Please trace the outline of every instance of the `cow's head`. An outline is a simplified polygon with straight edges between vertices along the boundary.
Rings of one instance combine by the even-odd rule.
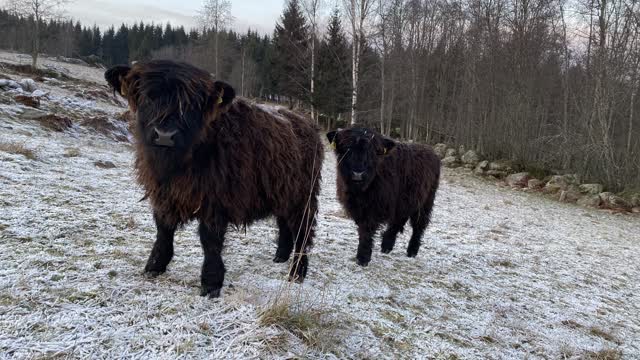
[[[338,161],[338,168],[340,175],[352,189],[366,190],[377,175],[377,170],[379,165],[384,159],[395,148],[395,142],[389,138],[385,137],[370,129],[364,128],[352,128],[348,129],[340,129],[328,132],[327,137],[335,151]]]
[[[214,81],[207,72],[188,64],[159,60],[142,63],[137,63],[131,67],[119,65],[106,70],[105,78],[113,90],[127,99],[131,110],[136,115],[136,138],[143,146],[144,151],[158,167],[165,167],[166,172],[174,169],[191,155],[193,148],[205,140],[207,129],[228,107],[236,95],[231,86],[221,81]]]

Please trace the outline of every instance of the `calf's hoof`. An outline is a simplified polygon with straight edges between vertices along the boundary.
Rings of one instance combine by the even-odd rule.
[[[304,276],[298,275],[299,274],[295,274],[293,275],[289,275],[288,281],[290,282],[294,282],[300,284],[302,284],[304,281]]]
[[[357,257],[356,261],[358,265],[363,267],[367,267],[370,261],[370,259],[365,259]]]
[[[417,256],[418,252],[418,250],[414,250],[410,249],[407,252],[407,256],[411,258],[415,258]]]
[[[273,260],[273,262],[278,263],[283,263],[288,261],[289,259],[288,257],[284,257],[279,255],[276,255]]]
[[[204,284],[201,288],[200,296],[204,296],[203,297],[207,296],[210,298],[216,298],[220,297],[221,292],[221,288],[220,287],[216,287],[204,286]]]
[[[291,268],[289,274],[289,281],[298,283],[302,283],[307,274],[308,266],[308,256],[304,256],[301,258],[295,257]]]
[[[161,275],[166,272],[166,268],[164,269],[154,269],[147,266],[148,267],[145,267],[143,275],[148,278],[155,278]]]
[[[385,254],[389,254],[392,250],[392,248],[382,247],[381,250],[382,253]]]

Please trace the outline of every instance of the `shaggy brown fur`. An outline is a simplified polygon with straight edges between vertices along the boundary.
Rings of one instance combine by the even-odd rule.
[[[332,144],[339,162],[337,188],[338,197],[348,214],[358,224],[359,242],[357,254],[357,263],[365,267],[370,262],[374,235],[382,223],[387,223],[388,227],[384,233],[381,247],[382,253],[389,253],[393,249],[397,234],[402,231],[406,222],[410,220],[413,230],[407,251],[408,257],[416,257],[424,230],[428,225],[439,182],[440,170],[440,160],[428,146],[413,144],[398,144],[368,128],[353,128],[328,132],[327,137]]]
[[[294,264],[289,275],[301,282],[306,274],[308,261],[306,253],[313,239],[323,152],[317,129],[309,120],[287,110],[257,105],[243,99],[234,99],[235,93],[229,85],[212,79],[209,74],[190,65],[165,61],[154,61],[129,67],[119,66],[111,69],[104,75],[113,88],[128,98],[131,110],[136,116],[136,163],[137,177],[152,205],[157,226],[158,236],[145,270],[149,275],[156,276],[164,272],[173,254],[173,235],[177,227],[192,220],[200,221],[199,231],[205,257],[202,273],[202,295],[219,296],[225,271],[220,254],[228,224],[247,225],[256,220],[275,214],[279,228],[278,247],[274,262],[288,261],[295,244]],[[161,134],[176,132],[174,136],[166,136]]]

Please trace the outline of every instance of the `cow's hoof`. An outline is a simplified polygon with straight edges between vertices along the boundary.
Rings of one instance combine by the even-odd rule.
[[[381,248],[381,252],[384,254],[389,254],[392,250],[392,248],[383,248],[385,247]]]
[[[357,262],[358,265],[363,267],[367,267],[370,261],[371,260],[357,258],[356,262]]]
[[[411,258],[415,258],[417,256],[418,252],[417,250],[408,250],[407,252],[407,256]]]
[[[166,270],[149,270],[145,269],[144,274],[145,277],[148,278],[155,278],[163,274]]]
[[[304,276],[298,275],[290,275],[289,278],[289,282],[294,282],[300,284],[302,284],[304,281]]]
[[[289,259],[287,256],[286,258],[278,255],[276,255],[273,260],[273,262],[278,263],[283,263],[288,261]]]
[[[216,298],[220,297],[221,292],[221,288],[215,288],[206,286],[202,286],[201,290],[200,295],[204,297],[207,296],[210,298]]]

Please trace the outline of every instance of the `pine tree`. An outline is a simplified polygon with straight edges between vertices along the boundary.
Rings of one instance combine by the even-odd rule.
[[[288,97],[292,106],[294,100],[301,100],[308,103],[310,101],[309,86],[310,81],[308,69],[309,43],[308,28],[298,0],[290,0],[281,18],[280,22],[276,24],[276,28],[274,34],[274,48],[275,54],[273,70],[276,82],[276,89],[279,95]]]
[[[326,35],[320,46],[317,76],[316,105],[320,112],[332,119],[336,118],[342,113],[347,112],[350,108],[350,98],[351,92],[349,50],[349,46],[345,37],[340,18],[340,13],[336,8],[331,16]]]

